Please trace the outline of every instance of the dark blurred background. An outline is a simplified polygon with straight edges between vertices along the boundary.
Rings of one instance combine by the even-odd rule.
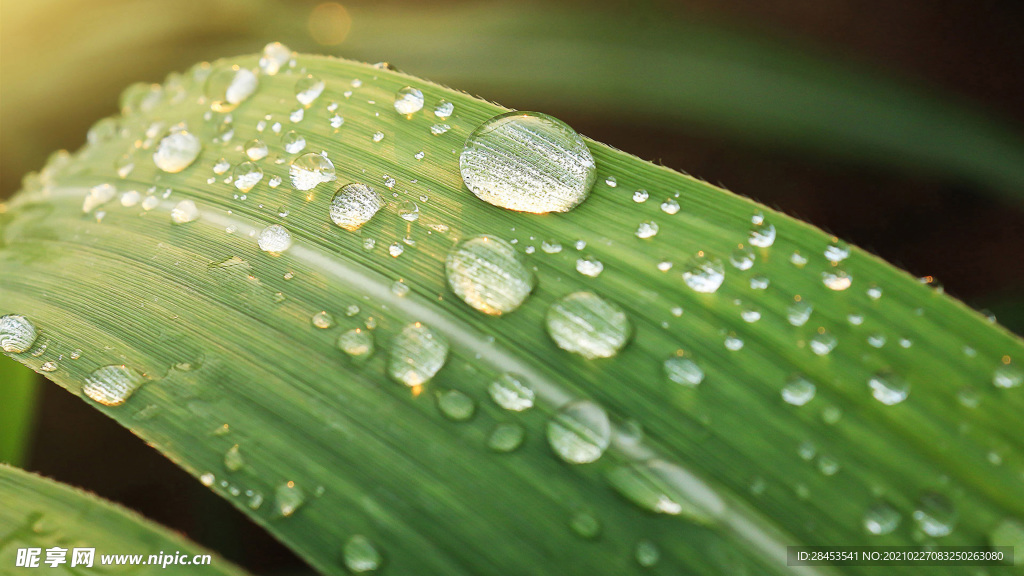
[[[257,51],[275,39],[296,50],[391,63],[406,72],[449,85],[514,108],[543,110],[564,120],[587,136],[709,181],[809,221],[920,276],[935,276],[948,292],[977,308],[992,310],[1002,323],[1021,334],[1024,324],[1024,181],[995,169],[971,169],[970,157],[1000,158],[1009,172],[1024,169],[1024,7],[1019,0],[938,1],[934,0],[694,0],[615,3],[598,0],[541,4],[461,2],[323,2],[272,0],[4,0],[0,6],[0,199],[15,193],[25,172],[39,169],[52,150],[79,148],[91,123],[117,111],[118,93],[134,80],[156,82],[201,60]],[[302,563],[232,508],[127,431],[57,387],[41,383],[34,436],[25,467],[116,500],[219,551],[257,574],[303,572]],[[952,160],[927,152],[929,133],[900,143],[900,118],[934,112],[933,127],[947,129],[965,150],[947,148]],[[799,105],[778,96],[780,86],[803,98],[816,89],[835,117],[802,115]],[[736,88],[723,98],[708,86],[719,88],[727,67]],[[970,146],[988,136],[996,152]]]

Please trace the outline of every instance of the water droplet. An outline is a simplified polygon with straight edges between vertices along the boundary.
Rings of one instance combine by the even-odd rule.
[[[41,372],[51,372],[56,371],[59,367],[56,361],[46,361],[40,367]]]
[[[737,248],[731,253],[730,260],[731,265],[741,271],[750,269],[754,264],[756,257],[753,251],[748,248]]]
[[[894,531],[899,525],[901,521],[901,515],[893,506],[883,500],[875,503],[866,510],[863,520],[863,525],[866,531],[874,535],[885,535]]]
[[[314,314],[311,319],[312,325],[319,329],[328,329],[334,326],[334,319],[332,315],[325,311],[321,311]]]
[[[600,458],[610,443],[611,425],[605,410],[595,403],[587,400],[581,400],[569,404],[550,420],[547,427],[547,435],[550,446],[559,457],[568,463],[577,464],[593,462]]]
[[[207,79],[205,89],[205,93],[210,103],[211,109],[216,112],[225,113],[233,110],[252,95],[258,87],[258,78],[252,71],[235,65],[221,67],[211,73]]]
[[[527,268],[521,256],[510,243],[492,236],[483,235],[470,238],[459,243],[447,254],[445,268],[448,285],[455,294],[473,308],[486,314],[499,315],[514,311],[525,301],[535,287],[536,281],[534,274]]]
[[[657,269],[662,272],[666,272],[670,270],[673,266],[672,262],[668,260],[660,260],[657,265]]]
[[[38,333],[35,327],[24,315],[10,314],[0,317],[0,346],[5,352],[19,354],[28,351],[38,338]]]
[[[392,339],[390,356],[388,362],[388,374],[396,381],[411,387],[426,384],[444,365],[448,357],[449,345],[445,338],[422,323],[416,322],[406,326]]]
[[[359,328],[355,328],[342,333],[337,340],[337,347],[354,359],[358,359],[363,360],[368,358],[373,354],[375,349],[373,337],[370,331]]]
[[[1002,365],[995,369],[993,376],[993,383],[995,387],[1007,389],[1019,387],[1024,381],[1024,373],[1018,368],[1012,365]]]
[[[774,244],[776,237],[776,230],[774,225],[761,223],[752,228],[749,235],[748,241],[751,245],[762,248],[766,248],[770,247]]]
[[[171,211],[171,219],[174,224],[183,224],[192,222],[200,218],[200,214],[199,210],[193,201],[185,199],[179,202]]]
[[[824,285],[828,288],[835,291],[843,291],[849,288],[852,283],[852,278],[845,270],[839,269],[830,271],[828,270],[822,272],[822,280]]]
[[[295,87],[295,98],[306,108],[310,107],[322,93],[325,87],[324,81],[312,75],[307,75],[297,81]]]
[[[257,161],[266,157],[269,153],[269,149],[266,143],[259,139],[254,139],[246,144],[244,148],[244,152],[249,159],[253,161]]]
[[[838,342],[835,336],[827,331],[819,331],[810,340],[809,345],[812,352],[817,355],[822,356],[828,355],[836,346]]]
[[[148,196],[142,201],[141,206],[144,210],[149,211],[155,208],[159,205],[160,201],[158,197],[154,196]]]
[[[442,120],[446,119],[452,115],[454,111],[454,104],[446,100],[442,99],[436,105],[434,109],[434,115]]]
[[[104,183],[91,187],[83,203],[83,212],[87,213],[111,200],[115,197],[117,191],[115,187],[107,183]]]
[[[454,421],[465,421],[471,418],[475,412],[475,403],[471,397],[458,390],[452,389],[438,393],[437,398],[437,405],[441,412],[448,418]]]
[[[430,130],[432,135],[437,136],[443,135],[451,129],[450,125],[446,124],[442,124],[438,123],[431,126]]]
[[[396,94],[394,102],[394,108],[399,114],[406,115],[410,115],[420,111],[424,105],[424,97],[422,91],[413,87],[407,86],[400,89]]]
[[[380,142],[384,139],[384,135],[383,132],[378,131],[373,134],[372,134],[371,138],[373,142]]]
[[[282,145],[285,151],[289,154],[297,154],[304,150],[306,146],[306,142],[305,137],[298,133],[294,130],[290,130],[283,135],[282,140]]]
[[[292,184],[297,190],[304,191],[309,190],[322,183],[336,180],[335,168],[332,162],[321,154],[313,153],[307,153],[293,160],[289,169],[289,173]]]
[[[809,319],[813,311],[813,306],[804,300],[797,300],[788,307],[787,314],[787,319],[790,324],[797,327],[803,326]]]
[[[128,177],[133,172],[135,165],[133,156],[130,152],[118,158],[115,162],[115,169],[119,177],[123,179]]]
[[[660,206],[663,212],[670,215],[673,215],[679,212],[680,206],[678,202],[671,198],[669,198],[662,202]]]
[[[254,163],[249,161],[245,161],[236,166],[232,173],[232,177],[235,187],[243,193],[249,192],[262,180],[264,173],[261,167]]]
[[[764,275],[755,275],[750,278],[749,284],[751,289],[758,290],[763,290],[767,289],[770,283],[770,279]]]
[[[258,244],[261,250],[270,253],[278,254],[287,250],[292,245],[292,238],[290,233],[287,229],[280,225],[274,224],[263,229],[258,237]]]
[[[703,481],[678,465],[659,459],[654,459],[638,464],[627,464],[615,468],[608,473],[608,479],[613,488],[629,501],[643,509],[656,513],[682,516],[697,523],[708,523],[725,512],[725,505],[719,496]]]
[[[817,465],[820,472],[826,476],[833,476],[840,470],[840,463],[833,457],[829,455],[821,455],[818,460]]]
[[[672,382],[686,386],[695,387],[699,385],[703,381],[705,376],[704,372],[696,363],[689,359],[678,356],[673,356],[665,360],[663,367],[667,378]]]
[[[892,373],[884,372],[878,372],[870,378],[868,383],[873,395],[875,399],[884,404],[889,405],[895,405],[905,400],[909,393],[909,385],[906,381]]]
[[[86,379],[82,391],[91,399],[106,406],[119,406],[125,403],[128,399],[145,381],[144,377],[137,371],[124,365],[109,365],[94,370]]]
[[[370,220],[385,204],[384,199],[370,186],[360,183],[350,183],[339,189],[332,199],[329,211],[331,220],[337,225],[347,230],[352,231],[356,230]]]
[[[290,481],[278,486],[275,492],[275,500],[274,504],[277,512],[280,516],[287,517],[292,515],[305,502],[305,495],[303,490],[293,482]]]
[[[410,200],[403,200],[399,206],[398,211],[399,216],[403,219],[410,222],[416,221],[420,215],[419,207],[416,203]]]
[[[393,257],[398,258],[404,251],[404,246],[400,243],[396,242],[389,245],[389,254]]]
[[[290,49],[279,42],[273,42],[267,44],[264,48],[258,63],[261,72],[269,76],[273,76],[277,74],[281,68],[285,66],[292,57],[292,53]]]
[[[202,148],[199,138],[184,130],[173,132],[163,137],[159,143],[153,155],[153,159],[156,166],[165,172],[172,173],[178,173],[191,165],[199,155]]]
[[[489,436],[487,442],[487,447],[496,452],[504,453],[511,452],[519,448],[522,444],[525,438],[525,429],[520,424],[514,423],[499,423],[494,427]]]
[[[721,259],[710,259],[699,253],[691,259],[682,275],[685,282],[690,288],[699,293],[715,293],[724,282],[725,272]]]
[[[301,106],[299,106],[289,114],[289,120],[293,123],[297,123],[301,122],[304,118],[305,108]]]
[[[535,393],[532,388],[527,385],[522,377],[515,374],[506,372],[501,375],[489,385],[488,391],[494,402],[506,410],[518,412],[529,409],[534,405]]]
[[[632,198],[634,202],[639,203],[643,203],[647,201],[649,197],[649,193],[644,189],[639,189],[633,192]]]
[[[791,377],[781,391],[781,395],[784,401],[795,406],[803,406],[813,399],[816,393],[816,386],[801,375],[797,374]]]
[[[739,337],[734,333],[730,332],[726,337],[724,341],[724,345],[727,350],[732,351],[739,351],[744,347],[745,343],[743,339]]]
[[[642,539],[636,545],[634,555],[637,562],[640,566],[647,568],[655,566],[660,561],[660,552],[657,546],[650,540]]]
[[[370,540],[364,536],[360,535],[353,535],[345,544],[343,548],[343,555],[346,568],[351,572],[356,574],[375,571],[379,569],[383,563],[383,559],[381,554]]]
[[[740,313],[741,319],[748,323],[755,323],[761,319],[761,313],[759,309],[755,307],[751,306],[746,306]]]
[[[585,142],[572,128],[555,118],[539,113],[510,112],[492,118],[485,122],[470,135],[460,156],[460,170],[467,187],[479,198],[493,205],[509,209],[534,213],[567,212],[585,200],[597,178],[594,160]]]
[[[597,277],[604,271],[604,264],[591,255],[587,255],[576,260],[576,271],[583,275],[590,277]]]
[[[212,487],[216,479],[214,474],[210,473],[211,472],[206,472],[201,475],[199,479],[202,484],[207,487]]]
[[[952,503],[944,496],[936,492],[925,492],[918,501],[918,505],[913,513],[913,517],[920,529],[926,534],[933,537],[942,537],[951,534],[956,524],[956,513]]]
[[[659,225],[653,221],[647,221],[640,223],[635,233],[638,238],[645,239],[653,237],[659,232]]]
[[[235,472],[243,468],[245,463],[243,458],[240,452],[239,445],[235,444],[225,452],[223,460],[225,468],[230,471]]]
[[[599,535],[601,528],[601,523],[594,515],[586,511],[578,511],[572,515],[569,521],[569,527],[579,536],[586,539],[591,539],[595,538]]]
[[[554,240],[544,240],[541,244],[541,250],[548,254],[554,254],[562,252],[562,245],[558,242]]]
[[[141,198],[141,196],[138,191],[130,190],[125,192],[121,195],[120,202],[122,206],[126,207],[130,207],[134,206],[138,204]]]
[[[826,248],[824,252],[825,258],[834,264],[837,264],[849,257],[850,253],[849,248],[845,243],[839,242],[835,242]]]
[[[877,286],[871,286],[867,289],[866,293],[871,300],[877,300],[881,298],[882,294],[882,289]]]
[[[549,335],[561,349],[576,353],[588,359],[612,357],[626,345],[632,333],[632,327],[626,314],[620,307],[590,292],[575,292],[555,301],[549,308],[546,315],[546,326]]]
[[[866,340],[869,345],[875,348],[882,348],[885,344],[887,340],[885,335],[881,333],[874,333],[869,335]]]
[[[218,175],[222,175],[228,171],[231,167],[230,163],[224,158],[220,158],[213,166],[213,172]]]

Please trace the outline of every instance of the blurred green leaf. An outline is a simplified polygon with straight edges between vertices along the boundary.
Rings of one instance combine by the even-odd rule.
[[[0,462],[16,465],[23,465],[30,445],[37,398],[40,391],[35,372],[11,360],[4,358],[0,360],[0,404]]]

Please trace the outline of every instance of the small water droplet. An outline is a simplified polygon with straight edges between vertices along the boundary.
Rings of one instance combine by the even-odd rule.
[[[444,365],[448,357],[449,345],[445,338],[422,323],[416,322],[405,326],[392,340],[387,373],[396,381],[410,387],[422,385],[429,381]]]
[[[882,348],[885,344],[887,340],[885,334],[881,333],[874,333],[869,335],[866,340],[869,345],[875,348]]]
[[[261,167],[250,161],[245,161],[236,166],[232,173],[232,177],[235,187],[241,192],[246,193],[250,191],[262,180],[264,173]]]
[[[58,366],[57,362],[53,361],[45,361],[40,367],[40,371],[49,373],[57,370],[59,366]]]
[[[452,115],[454,111],[454,104],[446,100],[442,99],[435,105],[434,112],[435,116],[442,120],[446,119]]]
[[[773,224],[765,224],[763,222],[754,226],[750,231],[748,239],[749,244],[757,247],[764,248],[770,247],[774,244],[776,237],[776,230]]]
[[[138,191],[130,190],[125,192],[121,195],[120,202],[122,206],[126,207],[130,207],[134,206],[138,204],[141,198],[141,196]]]
[[[657,269],[662,272],[666,272],[670,270],[673,266],[672,262],[668,260],[660,260],[657,265]]]
[[[322,183],[336,180],[335,168],[332,162],[321,154],[313,153],[307,153],[293,160],[289,169],[289,173],[292,184],[297,190],[304,191],[309,190]]]
[[[253,139],[244,146],[244,153],[250,159],[248,160],[257,161],[263,159],[269,154],[269,149],[266,143],[259,139]]]
[[[445,263],[445,271],[449,287],[456,295],[473,308],[487,314],[500,315],[514,311],[528,298],[536,283],[535,276],[526,266],[521,256],[511,244],[494,236],[480,235],[459,242],[448,254]]]
[[[586,511],[578,511],[572,515],[569,521],[569,527],[579,536],[586,539],[594,539],[600,534],[601,528],[601,523],[594,515]]]
[[[488,392],[495,403],[506,410],[518,412],[529,409],[534,405],[535,393],[531,387],[527,385],[522,377],[508,372],[502,374],[488,386]]]
[[[1024,371],[1012,365],[1002,365],[995,369],[993,375],[993,385],[999,388],[1007,389],[1020,387],[1024,380]]]
[[[583,275],[590,277],[597,277],[604,271],[604,264],[591,255],[587,255],[576,260],[576,271]]]
[[[647,201],[649,197],[649,193],[644,189],[639,189],[634,192],[632,196],[632,200],[637,203],[643,203]]]
[[[282,140],[282,145],[285,151],[289,154],[297,154],[304,150],[306,146],[306,142],[305,137],[298,133],[294,130],[290,130],[283,135]]]
[[[360,183],[350,183],[340,188],[335,194],[332,199],[329,211],[331,220],[337,225],[347,230],[352,231],[356,230],[370,220],[385,204],[384,199],[370,186]]]
[[[218,175],[222,175],[228,171],[231,167],[230,163],[224,158],[220,158],[213,166],[213,172]]]
[[[525,438],[525,430],[522,425],[515,423],[498,423],[492,430],[488,437],[487,444],[488,448],[496,452],[505,453],[514,451],[521,446]]]
[[[420,215],[419,207],[416,203],[407,199],[401,202],[398,209],[399,216],[403,219],[410,222],[416,221]]]
[[[870,506],[865,513],[863,520],[863,526],[868,533],[875,535],[885,535],[893,532],[899,525],[901,521],[901,515],[893,506],[888,503],[883,501],[879,501]]]
[[[341,128],[344,124],[344,118],[338,114],[334,114],[329,118],[329,123],[331,127],[336,129]]]
[[[125,403],[128,399],[145,381],[144,377],[137,371],[125,365],[109,365],[94,370],[90,375],[86,377],[82,392],[95,401],[106,406],[119,406]]]
[[[275,499],[274,504],[277,512],[280,516],[287,517],[292,515],[305,501],[305,495],[303,490],[293,482],[289,481],[278,486],[275,491]]]
[[[770,279],[764,275],[755,275],[750,278],[749,285],[751,289],[758,290],[764,290],[768,288],[770,283]]]
[[[398,258],[404,251],[404,246],[400,243],[396,242],[389,245],[389,254],[393,257]]]
[[[590,292],[575,292],[555,301],[549,308],[546,315],[546,325],[548,334],[561,349],[576,353],[588,359],[607,358],[616,355],[627,343],[632,333],[632,327],[626,314],[620,307]]]
[[[301,78],[296,82],[295,89],[295,96],[299,103],[308,108],[319,98],[325,87],[324,81],[312,75],[307,74],[305,77]]]
[[[171,219],[174,224],[183,224],[192,222],[199,219],[200,215],[199,210],[193,201],[185,199],[179,202],[171,211]]]
[[[581,400],[569,404],[550,420],[547,427],[547,435],[550,446],[559,457],[570,464],[579,464],[593,462],[600,458],[610,443],[611,427],[607,414],[599,405],[588,400]]]
[[[741,350],[745,345],[744,340],[731,331],[726,337],[724,341],[724,345],[727,350],[735,352]]]
[[[374,352],[375,348],[372,333],[368,330],[359,328],[355,328],[342,333],[337,340],[337,347],[354,359],[364,360],[370,357]]]
[[[334,326],[334,319],[332,315],[326,311],[319,311],[312,316],[311,321],[313,326],[319,329],[328,329]]]
[[[437,403],[439,410],[448,418],[457,422],[465,421],[471,418],[475,412],[476,406],[472,398],[458,390],[450,389],[437,393]]]
[[[836,346],[838,342],[836,337],[827,331],[820,331],[811,338],[809,344],[810,348],[813,353],[820,356],[828,355]]]
[[[957,515],[952,503],[944,496],[936,492],[926,492],[919,498],[917,506],[913,513],[913,517],[920,529],[927,535],[938,538],[949,535],[955,527]]]
[[[235,472],[243,468],[245,464],[244,459],[240,452],[239,445],[234,445],[226,451],[223,459],[224,467],[230,471]]]
[[[833,456],[822,454],[824,455],[819,456],[817,464],[819,471],[826,476],[833,476],[838,472],[841,466],[839,462]]]
[[[657,546],[650,540],[642,539],[636,545],[634,555],[637,562],[640,566],[647,568],[655,566],[660,561],[660,552]]]
[[[215,482],[215,475],[209,472],[205,472],[200,477],[200,481],[204,486],[209,487],[213,486]]]
[[[680,206],[678,202],[675,199],[669,198],[662,202],[660,206],[663,212],[670,215],[673,215],[679,212]]]
[[[292,52],[288,47],[278,42],[273,42],[266,45],[259,60],[258,65],[262,73],[272,77],[277,74],[281,68],[285,66],[292,57]]]
[[[287,229],[280,225],[274,224],[263,229],[258,236],[258,246],[265,252],[278,254],[287,250],[292,245],[292,238],[290,233]]]
[[[672,382],[686,386],[692,387],[696,387],[704,380],[705,374],[703,370],[694,362],[690,359],[678,356],[673,356],[665,360],[663,367],[667,378]]]
[[[822,283],[828,288],[835,291],[843,291],[849,288],[852,283],[852,278],[845,270],[839,269],[827,270],[822,272]]]
[[[742,248],[742,247],[734,250],[730,256],[730,261],[731,265],[741,271],[750,269],[754,264],[756,257],[753,251],[748,248]]]
[[[877,300],[881,298],[882,294],[882,288],[873,285],[868,288],[866,292],[869,298],[873,300]]]
[[[225,113],[230,112],[247,99],[255,92],[258,86],[258,78],[253,71],[236,66],[223,66],[211,72],[206,82],[205,93],[210,103],[211,109],[216,112]]]
[[[787,310],[787,321],[793,326],[800,327],[807,323],[813,311],[813,306],[804,300],[799,300],[792,303]]]
[[[420,111],[424,105],[424,97],[422,91],[413,87],[407,86],[400,89],[396,94],[394,102],[394,108],[399,114],[406,115],[410,115]]]
[[[724,282],[725,272],[721,259],[710,259],[699,253],[691,259],[682,275],[685,282],[690,288],[699,293],[715,293]]]
[[[460,157],[460,170],[467,187],[479,198],[493,205],[513,210],[535,213],[567,212],[586,199],[597,178],[594,160],[585,142],[571,127],[552,117],[534,112],[510,112],[488,119],[469,136]]]
[[[653,221],[646,221],[640,223],[635,233],[638,238],[645,239],[652,238],[659,232],[659,225]]]
[[[153,155],[153,159],[156,166],[163,171],[169,173],[178,173],[190,166],[200,154],[202,146],[198,137],[184,130],[172,132],[161,139]]]
[[[909,393],[910,386],[906,381],[892,373],[888,372],[878,372],[870,378],[868,383],[874,397],[878,401],[886,405],[895,405],[905,400]]]
[[[38,339],[38,333],[34,325],[24,315],[10,314],[0,317],[0,347],[5,352],[19,354],[28,351]]]
[[[556,254],[562,252],[562,245],[558,241],[552,240],[544,240],[541,244],[542,251],[548,254]]]
[[[803,406],[813,399],[816,393],[816,386],[800,374],[794,374],[787,382],[781,391],[781,395],[784,401],[795,406]]]
[[[343,548],[343,557],[346,568],[351,572],[357,574],[376,571],[380,568],[383,562],[383,558],[381,554],[370,540],[364,536],[360,535],[353,535],[345,544]]]
[[[834,264],[837,264],[849,257],[850,253],[849,248],[845,243],[839,242],[835,242],[827,247],[824,252],[826,259]]]

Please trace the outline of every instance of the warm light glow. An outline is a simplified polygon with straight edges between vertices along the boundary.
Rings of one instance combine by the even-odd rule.
[[[1007,365],[1011,363],[1011,359],[1010,356],[1006,355],[1004,355],[1001,360],[1003,364]]]
[[[310,14],[308,24],[310,34],[317,43],[326,46],[334,46],[342,43],[349,33],[351,26],[351,18],[344,6],[335,2],[326,2],[315,7]]]
[[[418,397],[422,392],[422,390],[423,386],[421,385],[416,385],[411,387],[411,389],[413,397]]]

